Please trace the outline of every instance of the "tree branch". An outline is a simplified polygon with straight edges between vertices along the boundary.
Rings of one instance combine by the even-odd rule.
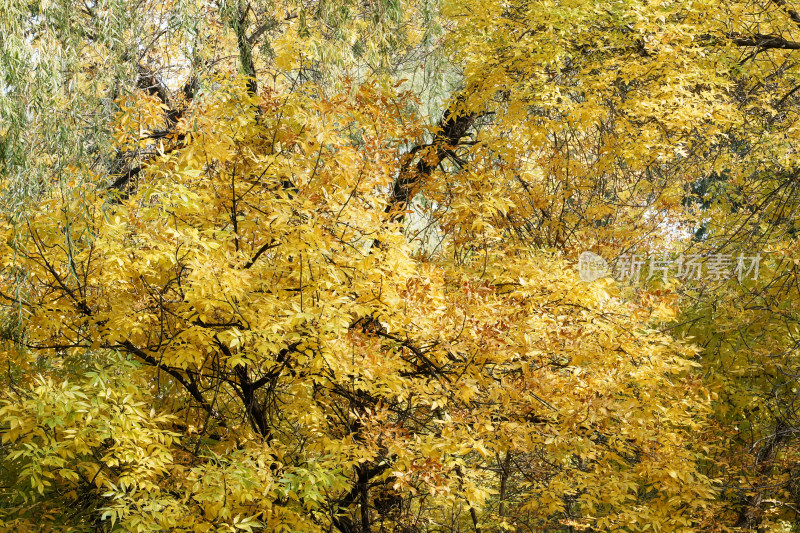
[[[219,422],[221,426],[225,427],[225,422],[214,408],[203,397],[196,383],[191,382],[176,369],[163,364],[154,357],[148,354],[141,349],[137,347],[130,341],[126,340],[118,344],[116,348],[121,349],[135,356],[144,362],[152,366],[164,371],[171,376],[187,390],[190,394],[210,416]]]
[[[757,47],[761,49],[777,49],[800,50],[800,43],[787,40],[781,37],[773,35],[758,34],[754,34],[750,36],[746,36],[739,34],[729,34],[733,43],[739,46],[750,47]]]
[[[257,260],[263,253],[280,245],[281,243],[273,240],[265,244],[257,250],[253,256],[243,267],[243,269],[250,269]]]
[[[455,100],[443,115],[440,121],[432,144],[412,149],[406,161],[401,167],[399,174],[393,185],[389,203],[386,208],[385,212],[391,215],[392,222],[399,222],[404,219],[406,207],[413,197],[420,183],[425,180],[449,153],[454,148],[458,145],[469,129],[474,123],[478,115],[473,112],[467,113],[457,109],[464,104],[464,96],[462,92]],[[416,152],[422,152],[421,157],[412,165]]]
[[[798,25],[800,25],[800,14],[795,10],[787,6],[786,0],[771,0],[773,4],[783,8],[784,12],[788,15],[790,19]]]

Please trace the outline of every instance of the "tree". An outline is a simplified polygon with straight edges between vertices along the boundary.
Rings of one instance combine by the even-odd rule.
[[[125,199],[109,199],[88,181],[66,193],[51,196],[15,226],[7,225],[3,298],[26,315],[24,329],[6,354],[14,366],[49,357],[54,377],[78,362],[95,361],[124,384],[108,385],[108,398],[84,381],[42,381],[26,391],[22,383],[3,407],[12,459],[31,491],[22,494],[39,509],[99,509],[123,528],[144,530],[251,527],[367,531],[376,520],[423,530],[457,508],[469,509],[476,529],[504,518],[478,510],[499,480],[486,468],[497,455],[511,458],[526,482],[506,507],[521,506],[535,523],[658,524],[678,529],[700,518],[711,491],[708,480],[697,472],[688,434],[701,426],[705,402],[700,384],[688,373],[691,349],[646,329],[646,319],[626,316],[624,305],[602,291],[581,286],[558,258],[526,251],[494,238],[490,220],[463,218],[464,230],[487,233],[484,249],[432,255],[414,250],[397,221],[390,194],[400,140],[414,134],[396,111],[405,96],[364,84],[332,99],[308,92],[254,96],[245,82],[219,80],[217,90],[198,100],[177,127],[184,146],[160,157]],[[109,424],[88,406],[105,399],[121,418],[90,442],[71,438],[88,417]],[[378,486],[388,485],[403,498],[394,514],[380,510]],[[75,398],[66,414],[39,410],[63,397]],[[119,408],[116,389],[135,387]],[[349,506],[359,507],[357,519],[346,514]],[[88,526],[96,516],[79,517]]]
[[[499,137],[492,149],[504,161],[506,196],[517,197],[510,218],[521,238],[571,251],[591,248],[610,258],[633,249],[669,250],[686,254],[761,252],[764,260],[759,280],[714,282],[675,291],[675,284],[642,291],[632,297],[653,298],[653,292],[677,300],[684,313],[669,327],[673,334],[691,336],[703,349],[704,380],[716,396],[713,419],[717,442],[708,475],[723,478],[718,524],[751,529],[774,527],[779,519],[797,522],[796,359],[797,355],[796,184],[797,34],[800,18],[790,2],[732,3],[681,2],[592,4],[579,2],[541,8],[527,2],[450,2],[451,14],[463,23],[453,35],[454,47],[465,58],[467,79],[476,86],[475,100],[492,102]],[[675,234],[686,231],[702,238],[676,244]]]
[[[749,443],[733,431],[743,412],[764,411],[771,393],[787,394],[795,378],[757,380],[791,368],[794,318],[781,325],[793,300],[775,307],[780,268],[771,266],[766,284],[681,294],[666,286],[633,292],[606,281],[589,284],[577,280],[570,263],[583,248],[607,254],[640,245],[676,246],[663,226],[692,228],[705,220],[707,239],[694,244],[720,250],[728,235],[740,246],[751,244],[750,219],[773,221],[764,238],[786,247],[791,204],[769,187],[791,188],[793,75],[788,65],[796,14],[780,1],[754,14],[742,3],[720,6],[699,2],[538,5],[460,0],[443,3],[182,3],[141,6],[141,27],[119,26],[127,41],[102,32],[126,4],[87,4],[75,12],[69,2],[13,11],[18,50],[42,51],[59,35],[83,46],[58,48],[83,86],[93,79],[99,89],[76,103],[69,120],[103,106],[94,130],[70,132],[81,152],[59,143],[40,151],[15,128],[5,143],[17,154],[1,174],[11,191],[23,168],[46,167],[57,152],[64,162],[60,177],[5,210],[0,287],[4,310],[3,360],[8,388],[0,413],[4,460],[0,520],[15,530],[158,531],[258,530],[341,531],[657,530],[681,531],[766,526],[762,510],[792,505],[783,492],[794,472],[788,410],[759,415],[751,426],[755,466],[740,458]],[[745,371],[718,380],[722,369],[757,341],[757,357]],[[718,318],[743,341],[715,344],[711,326]],[[737,309],[743,290],[766,299],[765,309]],[[41,112],[27,138],[46,139],[52,129]],[[17,79],[6,83],[3,102],[23,102]],[[46,99],[74,92],[64,81],[55,92],[33,85]],[[710,180],[716,189],[696,202],[691,198]],[[669,325],[681,303],[687,327]],[[428,64],[443,58],[453,63],[435,75]],[[683,334],[707,347],[700,359]],[[98,58],[122,67],[97,73]],[[775,347],[788,358],[771,367]],[[753,393],[745,404],[734,403],[744,389]],[[766,334],[747,334],[754,323]]]

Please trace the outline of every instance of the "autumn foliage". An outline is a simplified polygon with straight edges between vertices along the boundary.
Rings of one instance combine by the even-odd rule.
[[[2,24],[30,38],[8,43],[2,55],[10,74],[0,89],[8,116],[27,120],[28,131],[5,126],[0,175],[6,188],[0,232],[0,381],[0,528],[5,531],[499,532],[504,531],[791,531],[797,521],[796,365],[797,305],[796,257],[795,73],[792,61],[800,15],[776,0],[763,12],[702,2],[431,2],[348,4],[192,2],[87,4],[65,1],[8,11]],[[612,256],[637,247],[706,253],[761,246],[767,256],[759,279],[682,285],[674,279],[629,286],[608,278],[586,283],[575,270],[581,249]],[[47,49],[72,69],[61,85],[13,85],[11,53]],[[69,104],[56,127],[44,113],[13,114],[23,94]],[[55,133],[84,147],[78,153],[51,142]],[[68,129],[89,112],[99,129]],[[101,60],[119,65],[114,71],[98,69]],[[42,139],[26,157],[20,149]]]

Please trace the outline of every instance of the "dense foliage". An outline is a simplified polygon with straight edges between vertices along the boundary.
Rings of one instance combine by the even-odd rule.
[[[800,15],[786,2],[637,1],[404,0],[300,2],[0,0],[0,178],[3,184],[0,254],[0,528],[9,531],[187,531],[414,532],[589,531],[790,531],[800,528],[800,461],[797,410],[800,316],[797,128]],[[583,250],[614,261],[638,252],[666,257],[729,257],[729,275],[740,253],[763,258],[756,276],[681,276],[680,272],[634,279],[580,279],[576,266]]]

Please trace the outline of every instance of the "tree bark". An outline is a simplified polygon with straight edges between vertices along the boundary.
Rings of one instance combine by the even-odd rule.
[[[386,213],[391,215],[390,220],[394,222],[402,222],[405,216],[405,210],[422,183],[454,148],[458,146],[462,139],[473,125],[478,115],[474,112],[467,112],[459,108],[464,105],[464,94],[459,94],[445,112],[440,120],[432,142],[427,145],[418,146],[412,149],[406,162],[402,165],[398,175],[393,184],[389,204],[386,208]],[[413,163],[418,152],[421,156]]]

